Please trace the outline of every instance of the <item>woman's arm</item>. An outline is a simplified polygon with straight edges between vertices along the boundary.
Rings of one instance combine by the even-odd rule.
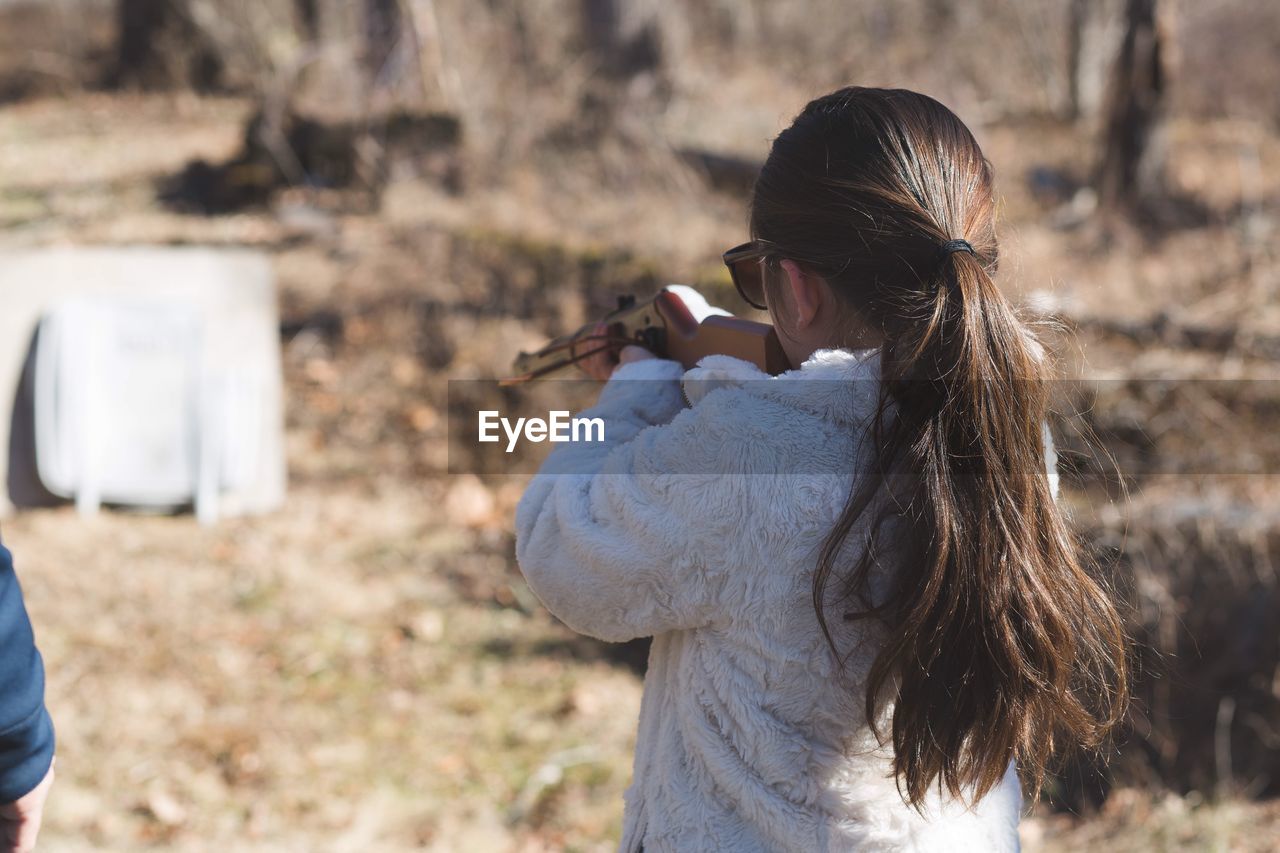
[[[598,404],[580,415],[605,419],[605,442],[565,444],[552,453],[527,489],[516,512],[517,558],[527,582],[549,610],[573,629],[611,642],[709,623],[721,580],[706,557],[713,549],[715,518],[723,514],[713,504],[723,485],[705,462],[693,462],[694,455],[707,458],[706,439],[696,410],[683,410],[679,379],[684,370],[674,362],[652,359],[622,365],[605,387]]]

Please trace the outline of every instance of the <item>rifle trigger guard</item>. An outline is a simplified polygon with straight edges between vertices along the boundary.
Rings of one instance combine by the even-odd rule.
[[[637,336],[639,345],[656,354],[660,355],[665,352],[665,330],[656,326],[650,326],[640,331]]]

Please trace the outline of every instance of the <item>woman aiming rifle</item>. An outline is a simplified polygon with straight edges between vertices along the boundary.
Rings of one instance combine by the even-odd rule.
[[[774,378],[739,360],[712,355],[691,371],[633,348],[592,358],[585,369],[608,382],[590,415],[605,418],[607,443],[560,446],[531,483],[517,511],[517,558],[534,593],[570,627],[608,641],[653,635],[622,843],[623,851],[1016,850],[1022,786],[1038,794],[1052,752],[1066,745],[1098,746],[1125,711],[1125,640],[1109,592],[1085,570],[1055,499],[1056,477],[1046,429],[1046,353],[992,280],[997,261],[991,169],[967,127],[938,101],[909,91],[848,88],[815,100],[777,137],[755,187],[749,219],[753,241],[725,255],[743,299],[770,313],[793,369]]]

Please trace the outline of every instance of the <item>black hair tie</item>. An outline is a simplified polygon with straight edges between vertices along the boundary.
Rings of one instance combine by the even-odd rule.
[[[964,251],[976,257],[977,253],[974,248],[968,241],[961,239],[955,239],[947,241],[940,246],[940,254],[942,258],[948,257],[955,252]]]

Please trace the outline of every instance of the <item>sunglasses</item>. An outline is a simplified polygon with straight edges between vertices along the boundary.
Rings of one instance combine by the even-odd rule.
[[[772,251],[770,245],[758,240],[745,243],[730,249],[723,254],[723,261],[728,269],[732,280],[739,295],[751,306],[760,310],[767,310],[765,299],[764,272],[761,261]]]

